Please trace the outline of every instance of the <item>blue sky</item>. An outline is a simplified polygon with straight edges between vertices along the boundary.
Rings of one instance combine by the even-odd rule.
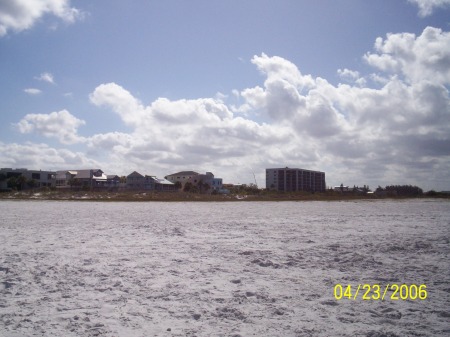
[[[0,1],[0,111],[3,121],[0,125],[0,166],[54,170],[99,167],[109,174],[127,175],[133,171],[161,176],[181,170],[211,171],[231,183],[250,183],[255,172],[259,185],[264,186],[264,168],[289,166],[326,171],[328,185],[360,185],[415,184],[427,189],[450,190],[450,72],[450,0],[312,1],[84,1],[54,0]]]

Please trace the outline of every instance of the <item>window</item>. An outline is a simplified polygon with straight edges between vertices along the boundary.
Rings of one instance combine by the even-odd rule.
[[[40,180],[40,173],[32,173],[32,179]]]

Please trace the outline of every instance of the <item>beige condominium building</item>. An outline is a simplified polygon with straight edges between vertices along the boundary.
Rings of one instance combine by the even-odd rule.
[[[292,168],[286,167],[284,168],[272,168],[266,169],[266,188],[270,190],[285,191],[299,191],[318,192],[322,192],[326,190],[325,177],[325,172],[315,171],[297,168]]]

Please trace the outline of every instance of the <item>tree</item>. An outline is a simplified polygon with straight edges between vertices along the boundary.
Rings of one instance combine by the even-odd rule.
[[[28,187],[32,189],[36,187],[37,185],[37,181],[33,179],[29,179],[31,180],[27,180],[26,185],[27,183]]]
[[[191,192],[192,191],[194,186],[193,185],[191,182],[186,182],[184,186],[184,187],[183,191],[187,192]]]
[[[17,190],[22,190],[24,187],[27,181],[26,177],[22,176],[23,175],[19,175],[17,176],[13,176],[9,178],[7,184],[9,188]]]
[[[16,190],[17,190],[18,185],[17,181],[17,177],[15,176],[10,177],[7,181],[7,185],[9,189],[10,188]]]
[[[178,190],[180,190],[182,187],[182,185],[180,181],[176,181],[174,185],[174,187]]]
[[[197,187],[200,193],[205,193],[210,189],[210,185],[209,184],[202,181],[200,181],[197,183]]]
[[[72,179],[74,178],[70,179],[68,183],[72,190],[72,187],[76,186],[80,186],[81,185],[80,181],[79,181],[76,179]]]
[[[17,179],[17,185],[21,191],[22,190],[23,190],[25,185],[27,181],[26,177],[22,175],[20,175]]]
[[[423,194],[423,190],[420,188],[416,186],[408,185],[389,185],[391,186],[386,186],[385,190],[390,194],[392,195],[405,196],[419,196]]]

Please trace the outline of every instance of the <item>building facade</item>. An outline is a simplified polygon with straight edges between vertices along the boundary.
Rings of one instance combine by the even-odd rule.
[[[79,188],[83,187],[88,188],[92,188],[105,187],[107,183],[107,177],[101,169],[85,169],[81,170],[72,170],[56,171],[56,188],[70,188],[72,187]]]
[[[212,186],[211,187],[213,191],[221,192],[223,189],[223,183],[222,178],[213,178],[212,182]]]
[[[175,186],[172,182],[165,179],[160,179],[155,176],[143,175],[135,171],[126,177],[126,187],[129,189],[140,190],[163,191],[174,191],[176,190]]]
[[[283,168],[274,168],[266,169],[266,188],[270,190],[282,191],[286,192],[291,191],[324,192],[326,189],[325,178],[325,174],[324,172],[308,170],[297,168],[290,168],[287,167]]]
[[[126,186],[128,189],[145,190],[154,190],[153,181],[149,181],[149,179],[145,176],[136,171],[134,171],[126,177]]]
[[[19,179],[17,178],[21,177],[21,189],[33,188],[46,187],[55,187],[56,178],[56,172],[52,171],[33,170],[29,170],[25,168],[11,169],[13,168],[0,168],[0,189],[4,190],[8,189],[8,182],[12,182],[10,180],[11,178]]]
[[[176,173],[165,176],[164,178],[169,181],[175,184],[178,181],[181,185],[182,190],[187,182],[193,182],[193,181],[198,179],[199,173],[198,173],[194,171],[182,171]]]
[[[208,184],[210,188],[213,188],[214,176],[211,172],[206,172],[206,174],[200,174],[194,171],[182,171],[177,173],[166,176],[164,178],[173,183],[180,182],[183,190],[186,183],[188,182],[196,186],[200,181],[204,184]]]

